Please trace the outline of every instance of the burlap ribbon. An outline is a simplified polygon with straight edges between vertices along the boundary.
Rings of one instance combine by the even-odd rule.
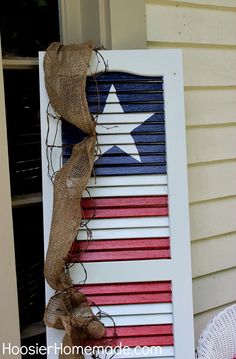
[[[103,337],[105,333],[105,329],[98,319],[92,312],[89,304],[83,294],[72,289],[72,281],[69,274],[65,270],[66,259],[72,244],[76,238],[79,230],[82,216],[80,203],[82,194],[85,189],[91,174],[95,157],[96,136],[95,123],[89,111],[85,92],[86,76],[90,58],[93,48],[93,44],[89,42],[85,44],[64,46],[59,43],[52,43],[46,51],[44,63],[45,77],[45,83],[50,102],[57,114],[87,134],[87,136],[82,142],[75,145],[71,157],[61,169],[56,173],[54,181],[54,198],[52,219],[50,236],[45,265],[45,277],[49,285],[58,292],[51,298],[45,312],[44,318],[46,325],[59,329],[65,329],[66,334],[63,340],[63,345],[81,345],[85,339],[92,338],[97,339]],[[82,355],[66,356],[62,354],[60,358],[80,358]]]

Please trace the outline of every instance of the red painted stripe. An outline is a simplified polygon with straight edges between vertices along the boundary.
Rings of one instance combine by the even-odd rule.
[[[78,290],[81,290],[84,294],[89,295],[99,295],[102,293],[103,295],[110,294],[114,294],[114,293],[118,294],[145,293],[156,293],[154,292],[160,293],[167,292],[171,293],[171,281],[160,281],[158,282],[143,282],[131,283],[101,284],[87,284],[83,286],[78,287]]]
[[[139,217],[161,216],[167,216],[168,214],[168,209],[167,207],[161,208],[163,207],[151,208],[146,207],[142,208],[138,208],[134,207],[135,208],[128,208],[116,209],[118,208],[110,209],[112,208],[106,209],[100,209],[92,210],[94,209],[85,210],[83,211],[83,215],[85,219],[98,218],[96,219],[103,218],[118,218]]]
[[[141,196],[137,197],[120,197],[96,198],[90,199],[92,198],[85,199],[85,198],[81,200],[81,204],[82,208],[86,209],[87,208],[106,208],[117,207],[115,208],[124,207],[141,207],[146,206],[144,207],[151,206],[163,206],[168,204],[168,197],[166,196]]]
[[[90,344],[97,345],[109,345],[113,346],[121,344],[121,346],[127,345],[131,347],[139,345],[140,346],[160,345],[161,346],[170,345],[174,345],[173,338],[173,329],[172,325],[168,324],[161,325],[150,325],[134,326],[110,327],[106,328],[106,337],[104,340],[94,341]],[[116,332],[117,339],[113,339]]]
[[[102,305],[106,305],[127,304],[135,304],[156,303],[168,303],[172,302],[171,293],[154,293],[142,294],[139,293],[135,294],[125,294],[103,295],[87,295],[88,300],[93,303],[94,303],[99,306]]]
[[[123,251],[125,250],[107,251],[85,252],[78,255],[70,255],[70,263],[75,263],[80,261],[85,262],[89,262],[112,261],[135,260],[150,259],[170,259],[170,250],[168,249],[158,250],[160,249],[150,250],[146,250],[142,249],[133,251],[135,250]]]
[[[72,246],[70,253],[66,262],[75,263],[80,261],[85,262],[101,261],[124,260],[130,260],[135,259],[139,260],[144,259],[166,259],[170,258],[170,243],[169,238],[149,238],[145,239],[133,239],[111,240],[89,241],[91,242],[83,241],[75,241]]]
[[[106,328],[106,337],[111,339],[114,335],[114,329],[119,338],[120,337],[124,337],[143,336],[166,335],[172,335],[173,333],[173,329],[172,325],[168,324],[164,325],[151,325],[131,326],[124,326],[113,328],[115,327],[110,327]]]
[[[88,241],[90,242],[84,241],[75,241],[72,248],[72,252],[76,252],[85,250],[90,251],[98,251],[126,249],[168,249],[170,246],[170,242],[169,238],[146,238],[144,239],[133,239],[111,240],[104,240]]]
[[[106,339],[98,341],[91,341],[85,344],[100,345],[106,346],[108,345],[113,347],[118,346],[124,347],[125,346],[133,347],[138,346],[173,346],[174,344],[173,335],[165,335],[161,336],[149,336],[141,337],[143,336],[135,337],[119,337],[115,340],[110,339],[106,340]]]
[[[173,336],[163,336],[157,337],[159,336],[154,336],[152,337],[148,337],[128,338],[122,338],[122,337],[117,340],[117,344],[116,345],[120,343],[122,347],[127,346],[131,347],[138,346],[170,346],[174,345]]]
[[[82,289],[85,294],[98,294],[102,293],[104,294],[123,293],[142,293],[165,292],[171,292],[171,282],[169,281],[160,281],[158,282],[144,282],[130,283],[102,284],[87,284],[80,288]]]
[[[172,301],[171,290],[171,282],[150,282],[148,283],[136,283],[114,284],[110,284],[85,285],[81,287],[77,286],[76,288],[85,294],[92,303],[96,303],[96,305],[107,305],[124,304],[159,303],[168,303]]]

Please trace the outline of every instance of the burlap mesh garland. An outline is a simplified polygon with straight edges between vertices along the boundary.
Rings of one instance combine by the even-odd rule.
[[[81,220],[81,197],[92,171],[95,155],[96,138],[95,123],[89,111],[85,92],[86,76],[90,58],[93,48],[93,44],[89,42],[85,44],[64,46],[59,43],[52,43],[46,51],[44,63],[46,89],[52,106],[61,117],[87,134],[87,136],[82,142],[75,145],[71,157],[63,167],[56,173],[54,181],[54,194],[53,211],[49,243],[45,265],[45,277],[49,285],[59,293],[51,298],[45,312],[44,319],[47,326],[65,330],[66,334],[63,340],[63,345],[80,345],[88,338],[98,339],[104,336],[105,332],[104,326],[92,312],[89,304],[83,294],[72,289],[72,282],[69,274],[65,272],[65,263],[72,244],[78,233]],[[61,353],[60,358],[82,358],[81,354],[65,356]]]

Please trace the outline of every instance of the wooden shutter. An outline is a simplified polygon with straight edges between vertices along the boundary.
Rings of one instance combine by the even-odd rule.
[[[98,139],[101,155],[94,163],[94,174],[90,180],[82,202],[85,219],[89,219],[88,225],[93,234],[93,241],[87,246],[87,235],[86,228],[81,228],[77,243],[73,246],[71,275],[75,284],[83,280],[84,273],[78,261],[79,251],[88,248],[81,257],[87,272],[87,281],[81,290],[98,306],[113,317],[117,327],[118,342],[133,348],[138,345],[145,346],[160,346],[161,350],[153,356],[160,358],[194,359],[192,299],[187,181],[186,166],[185,132],[181,54],[179,50],[126,50],[122,51],[103,51],[102,55],[109,66],[109,72],[97,75],[96,80],[88,74],[86,90],[90,113],[99,113],[97,127]],[[47,247],[52,209],[52,185],[47,175],[46,147],[42,147],[45,237],[45,249]],[[84,134],[69,125],[64,124],[57,129],[56,145],[73,144],[82,140]],[[47,130],[46,111],[48,100],[44,85],[42,63],[44,54],[41,54],[41,113],[42,143],[44,144]],[[59,147],[53,150],[52,159],[55,169],[59,169],[61,157],[64,163],[70,155],[69,146],[62,152]],[[62,334],[55,330],[48,330],[48,346],[61,340]],[[90,72],[103,71],[103,61],[98,64],[95,53],[91,58]],[[50,124],[49,141],[53,139],[57,124],[52,120]],[[104,317],[108,337],[112,335],[112,323]],[[128,357],[152,357],[152,354],[137,356],[133,349]],[[52,290],[47,287],[47,300]],[[52,353],[48,358],[55,358]]]

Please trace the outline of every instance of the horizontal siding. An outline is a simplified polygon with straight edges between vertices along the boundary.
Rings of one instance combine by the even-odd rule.
[[[227,269],[233,268],[235,265],[235,258],[236,236],[236,232],[224,234],[220,236],[208,238],[201,240],[192,242],[192,273],[194,278],[205,275],[207,273],[211,274]]]
[[[230,11],[218,11],[214,8],[209,9],[209,8],[198,7],[194,8],[187,6],[167,6],[163,4],[158,5],[151,3],[147,7],[147,34],[149,41],[174,42],[183,43],[200,44],[235,45],[236,43],[235,33],[236,29],[235,13]],[[166,18],[171,25],[172,26],[166,26]]]
[[[208,7],[206,6],[215,7],[218,9],[219,5],[222,9],[223,7],[228,8],[232,8],[236,9],[236,4],[235,0],[176,0],[161,0],[158,2],[171,3],[177,3],[191,5],[198,5]],[[153,2],[155,3],[156,1],[149,0],[148,2]]]
[[[234,285],[235,281],[236,273],[236,268],[223,271],[214,274],[197,278],[193,280],[194,311],[195,314],[206,311],[231,302],[235,301],[236,295],[236,286]],[[230,282],[232,285],[228,286]]]
[[[211,86],[209,87],[220,86],[236,86],[236,49],[229,48],[207,47],[202,47],[183,45],[178,43],[176,46],[167,46],[171,47],[183,48],[184,80],[185,86],[197,87],[202,86]],[[159,47],[160,43],[156,42],[149,42],[149,48],[155,48]],[[167,47],[166,42],[164,47]]]
[[[236,231],[236,210],[235,212],[236,204],[236,197],[229,197],[227,198],[219,199],[206,202],[201,202],[195,203],[190,205],[190,217],[191,239],[194,240],[216,236],[222,234]]]
[[[202,163],[195,165],[189,165],[188,170],[189,194],[189,199],[191,203],[194,202],[210,200],[215,198],[219,198],[231,196],[236,196],[236,160],[231,160],[227,161],[211,162]],[[226,184],[228,185],[221,185]]]
[[[236,86],[236,50],[228,48],[224,49],[218,48],[187,48],[183,50],[183,60],[185,71],[184,75],[185,77],[185,86]]]
[[[211,89],[207,88],[196,89],[186,89],[185,94],[185,108],[187,125],[190,126],[202,125],[221,124],[225,123],[227,120],[227,123],[236,123],[236,88],[215,88]],[[227,118],[225,117],[227,108]]]
[[[186,120],[190,213],[192,249],[193,294],[194,298],[195,326],[195,337],[197,341],[202,330],[210,319],[236,299],[236,288],[231,284],[236,282],[235,254],[236,242],[236,37],[236,0],[146,0],[147,28],[148,48],[182,48],[183,52]]]
[[[211,161],[224,160],[236,158],[236,148],[235,144],[236,134],[236,125],[231,125],[227,126],[213,126],[209,127],[187,128],[187,149],[188,163],[195,163]]]

